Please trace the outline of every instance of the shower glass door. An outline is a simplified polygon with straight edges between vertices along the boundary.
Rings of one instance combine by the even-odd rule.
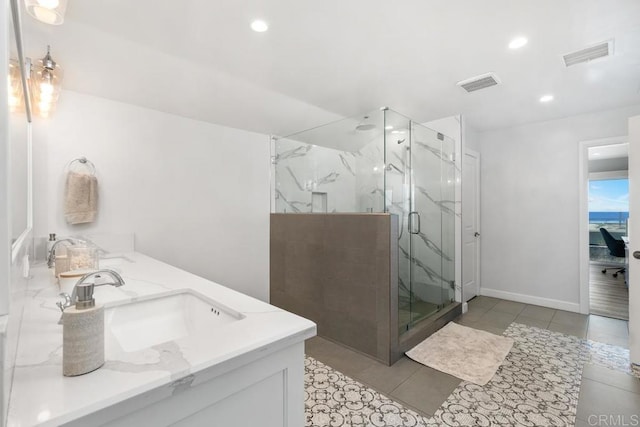
[[[442,143],[444,136],[418,124],[411,122],[411,148],[410,152],[411,176],[410,212],[408,224],[411,260],[410,267],[412,299],[411,310],[411,323],[414,324],[442,309],[446,302],[446,279],[443,273],[443,259],[446,255],[443,250],[443,211],[448,209],[442,198]]]
[[[401,333],[411,329],[414,324],[436,313],[452,302],[454,298],[454,234],[455,212],[455,164],[453,160],[454,141],[391,110],[386,110],[385,116],[385,211],[399,215],[399,237],[398,241],[399,257],[399,328]]]

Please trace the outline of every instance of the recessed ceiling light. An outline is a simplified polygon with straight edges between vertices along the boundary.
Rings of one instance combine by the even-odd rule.
[[[528,41],[528,39],[524,37],[517,37],[510,41],[509,45],[508,45],[510,49],[518,49],[526,45]]]
[[[268,25],[265,21],[261,20],[254,20],[251,24],[251,29],[256,32],[266,32],[268,29]]]
[[[538,100],[542,103],[546,103],[552,101],[554,98],[554,96],[550,94],[546,94],[548,95],[544,95]]]

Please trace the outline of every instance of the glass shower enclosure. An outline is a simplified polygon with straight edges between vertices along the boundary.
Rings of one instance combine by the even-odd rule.
[[[460,214],[455,199],[456,166],[454,140],[385,107],[360,116],[349,118],[272,140],[272,213],[300,213],[304,212],[325,213],[390,213],[398,216],[398,322],[400,334],[410,330],[419,322],[437,313],[454,301],[455,291],[455,217]]]

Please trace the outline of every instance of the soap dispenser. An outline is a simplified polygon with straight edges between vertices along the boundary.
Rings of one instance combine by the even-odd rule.
[[[79,282],[76,286],[74,292],[76,298],[75,305],[65,309],[62,314],[63,332],[63,376],[75,376],[85,374],[100,368],[104,363],[104,305],[96,306],[93,296],[95,284]]]

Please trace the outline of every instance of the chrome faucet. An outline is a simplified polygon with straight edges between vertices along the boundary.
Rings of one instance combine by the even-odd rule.
[[[85,309],[95,306],[95,301],[93,298],[93,294],[95,286],[100,286],[109,285],[117,287],[123,286],[125,283],[120,274],[113,270],[109,269],[103,269],[83,275],[76,283],[71,296],[66,293],[61,293],[60,296],[64,298],[64,302],[59,301],[56,305],[57,305],[63,313],[65,309],[74,305],[78,308]],[[114,282],[97,284],[93,283],[85,283],[86,280],[92,277],[100,278],[104,274],[110,275]]]
[[[52,268],[54,266],[55,260],[55,256],[56,248],[59,244],[63,242],[67,242],[71,244],[71,245],[75,245],[75,241],[71,239],[67,238],[63,239],[61,239],[55,242],[52,246],[49,252],[47,260],[47,264],[48,268]]]

